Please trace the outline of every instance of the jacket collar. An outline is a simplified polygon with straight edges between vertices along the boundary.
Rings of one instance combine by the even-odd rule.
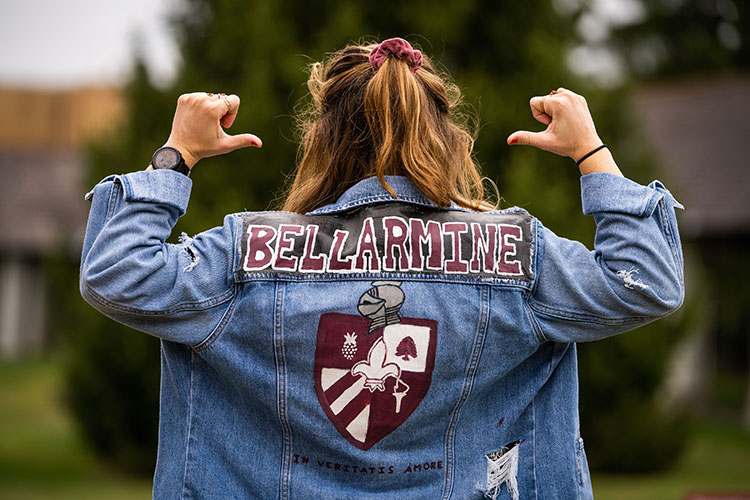
[[[397,201],[433,207],[437,207],[437,204],[422,193],[410,179],[400,176],[385,176],[386,183],[396,192],[397,197],[392,196],[379,181],[377,177],[369,177],[359,182],[347,190],[336,202],[319,208],[309,214],[320,214],[343,211],[362,205],[392,201]]]

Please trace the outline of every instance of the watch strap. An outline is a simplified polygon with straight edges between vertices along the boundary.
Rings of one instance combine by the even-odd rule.
[[[181,158],[179,163],[173,167],[172,166],[172,170],[176,171],[185,175],[189,177],[191,172],[191,169],[186,165],[185,160]]]

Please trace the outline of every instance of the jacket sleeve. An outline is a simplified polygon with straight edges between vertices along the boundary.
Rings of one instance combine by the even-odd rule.
[[[236,217],[227,215],[223,225],[190,238],[183,234],[179,244],[165,243],[178,219],[185,213],[192,184],[189,178],[173,171],[158,170],[137,172],[120,176],[112,176],[101,181],[87,197],[92,203],[83,247],[80,276],[80,291],[85,300],[105,315],[134,328],[168,340],[193,345],[200,344],[219,328],[235,294],[233,272],[235,259],[239,258],[235,249]]]
[[[658,180],[645,187],[625,178],[605,173],[593,173],[581,177],[583,212],[594,217],[597,226],[593,252],[578,242],[562,238],[540,225],[538,233],[538,277],[529,299],[529,305],[541,339],[560,342],[576,342],[594,340],[626,331],[669,314],[679,308],[684,298],[683,257],[674,209],[682,207]]]

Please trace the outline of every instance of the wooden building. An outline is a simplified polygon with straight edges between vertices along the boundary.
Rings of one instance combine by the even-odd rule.
[[[47,291],[42,263],[45,256],[65,254],[74,262],[79,252],[84,230],[87,210],[83,195],[89,187],[83,185],[84,168],[82,150],[86,141],[113,132],[114,126],[123,115],[124,102],[119,90],[110,88],[88,88],[57,92],[6,88],[0,91],[0,357],[7,358],[41,350],[47,339],[47,299]]]

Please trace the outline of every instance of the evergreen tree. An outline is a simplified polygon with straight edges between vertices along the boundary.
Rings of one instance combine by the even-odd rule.
[[[665,0],[650,1],[640,0],[643,15],[640,20],[615,29],[608,41],[621,55],[632,73],[642,79],[656,79],[688,75],[729,73],[750,67],[750,4],[744,1],[728,0],[707,0],[680,2]]]

